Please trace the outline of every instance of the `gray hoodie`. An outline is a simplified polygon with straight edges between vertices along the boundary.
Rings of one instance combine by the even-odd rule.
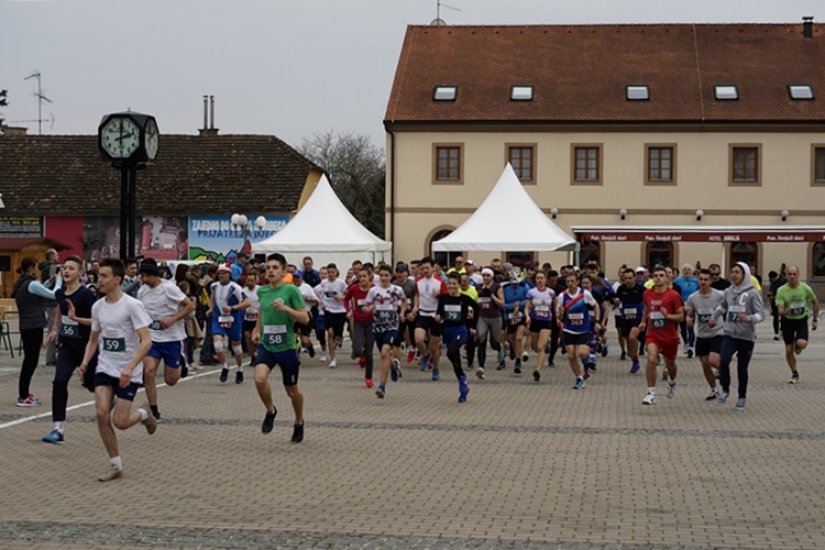
[[[764,319],[763,303],[761,293],[755,289],[751,281],[751,274],[748,265],[743,262],[736,262],[744,271],[743,281],[738,285],[732,285],[724,290],[724,302],[716,308],[713,319],[724,318],[724,335],[737,339],[755,341],[756,337],[755,325]],[[741,312],[747,315],[747,321],[739,321],[738,316]]]

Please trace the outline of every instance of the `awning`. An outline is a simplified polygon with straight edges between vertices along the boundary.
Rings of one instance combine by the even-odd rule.
[[[806,242],[825,242],[825,226],[573,226],[571,229],[578,242],[594,241],[599,242],[698,242],[720,243],[735,242],[775,242],[779,243]]]

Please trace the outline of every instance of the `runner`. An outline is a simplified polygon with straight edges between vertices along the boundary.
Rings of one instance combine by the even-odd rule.
[[[257,295],[258,282],[257,273],[248,270],[244,283],[244,297],[249,301],[250,305],[244,310],[243,331],[243,339],[246,353],[250,356],[250,368],[255,366],[256,350],[252,342],[252,337],[260,310],[260,304]]]
[[[532,349],[536,352],[536,366],[533,372],[533,379],[538,383],[541,377],[540,371],[544,368],[545,350],[549,340],[553,323],[553,313],[556,303],[556,295],[553,289],[547,287],[547,277],[543,271],[538,271],[535,276],[536,286],[527,292],[525,310],[526,324],[530,333]]]
[[[527,283],[519,279],[518,273],[512,265],[507,263],[505,269],[509,277],[509,282],[502,284],[504,299],[504,312],[506,327],[506,340],[509,344],[510,352],[510,359],[514,361],[514,375],[522,374],[523,347],[526,324],[524,309],[528,288]],[[502,370],[507,366],[502,360],[496,370]]]
[[[411,310],[416,290],[416,282],[414,277],[409,273],[408,268],[403,262],[397,262],[395,269],[395,275],[394,284],[402,288],[406,298],[405,307],[400,313],[399,326],[395,343],[394,344],[394,357],[400,361],[401,355],[401,344],[403,341],[407,354],[406,363],[411,364],[416,357],[415,337],[414,332],[415,328],[414,323],[407,320],[407,317]]]
[[[400,360],[396,357],[390,357],[394,346],[400,341],[398,336],[399,324],[399,312],[407,311],[407,299],[401,287],[391,283],[393,273],[391,268],[385,264],[378,268],[379,284],[370,288],[365,298],[364,311],[372,315],[374,320],[372,327],[374,338],[381,355],[381,368],[378,387],[376,391],[377,398],[384,398],[386,394],[386,387],[389,374],[394,382],[401,378]]]
[[[159,269],[155,260],[147,257],[141,262],[139,270],[143,283],[138,290],[137,296],[152,321],[150,327],[152,346],[143,361],[144,372],[143,377],[147,399],[155,419],[160,420],[161,416],[157,405],[156,370],[162,358],[165,365],[164,375],[165,383],[169,386],[176,385],[181,375],[180,365],[183,352],[182,342],[186,337],[183,320],[195,309],[195,305],[180,289],[175,283],[161,278]]]
[[[368,268],[364,267],[357,275],[358,282],[347,289],[344,301],[346,312],[347,320],[351,322],[352,344],[352,358],[359,358],[359,365],[365,369],[365,387],[371,390],[374,386],[373,377],[373,360],[372,351],[375,342],[373,332],[373,317],[372,313],[364,309],[368,292],[373,287],[372,276]]]
[[[780,324],[781,316],[778,311],[775,299],[776,293],[780,287],[787,283],[786,278],[775,271],[769,271],[769,278],[768,295],[772,318],[773,338],[776,342],[780,340]]]
[[[566,350],[570,367],[576,377],[573,389],[578,390],[585,386],[585,381],[579,363],[579,359],[584,363],[586,371],[589,367],[589,343],[591,331],[591,318],[588,312],[590,308],[599,308],[591,293],[580,288],[575,273],[570,273],[565,277],[566,289],[557,300],[557,322],[563,330],[562,343]],[[597,318],[601,315],[599,311]]]
[[[94,382],[95,388],[96,419],[99,433],[110,460],[110,468],[97,478],[101,483],[117,479],[123,476],[123,465],[114,428],[125,430],[139,423],[143,424],[150,435],[157,429],[157,422],[151,413],[148,403],[135,411],[131,410],[132,404],[143,378],[143,359],[152,347],[149,327],[152,321],[140,301],[125,294],[120,288],[125,272],[123,263],[116,259],[105,259],[100,262],[99,289],[106,297],[92,305],[92,322],[90,335],[78,373],[81,381],[95,354],[99,352]]]
[[[408,316],[408,320],[415,322],[415,343],[421,356],[420,365],[422,372],[432,368],[432,379],[437,382],[440,378],[439,363],[441,347],[442,326],[434,320],[438,306],[438,298],[447,292],[446,284],[433,273],[433,258],[425,257],[419,261],[420,278],[416,282],[416,293],[414,299],[413,308]]]
[[[277,413],[268,379],[269,374],[276,364],[280,367],[285,390],[291,401],[295,417],[291,441],[296,444],[304,440],[303,396],[298,387],[300,361],[295,346],[293,327],[294,322],[305,325],[309,324],[309,317],[299,290],[292,284],[284,283],[286,261],[283,255],[276,253],[267,256],[266,264],[268,284],[257,289],[258,295],[261,306],[261,312],[254,331],[253,342],[258,346],[255,371],[255,384],[259,397],[267,410],[262,425],[262,433],[266,434],[272,431]]]
[[[329,368],[337,368],[336,349],[340,346],[343,339],[344,329],[346,322],[346,310],[344,301],[348,286],[346,282],[338,278],[339,273],[336,264],[330,263],[327,267],[327,279],[321,282],[319,286],[327,334],[329,354],[330,359]]]
[[[656,370],[659,354],[663,355],[668,375],[668,398],[673,398],[675,389],[677,372],[676,358],[679,344],[678,323],[684,319],[684,308],[680,294],[671,288],[669,278],[664,267],[656,267],[653,272],[654,287],[644,291],[644,314],[638,329],[643,330],[649,326],[646,333],[647,361],[647,378],[648,390],[642,405],[655,405],[656,377]]]
[[[745,410],[748,379],[748,368],[756,338],[755,325],[763,320],[763,302],[760,294],[752,285],[749,267],[743,262],[739,262],[731,268],[731,285],[724,290],[724,302],[717,307],[708,326],[715,327],[719,318],[723,316],[724,332],[720,354],[720,380],[722,391],[716,400],[717,405],[724,405],[729,395],[731,379],[730,372],[730,363],[734,354],[737,354],[738,398],[735,408],[739,412]]]
[[[813,313],[811,321],[811,330],[817,330],[820,305],[818,300],[810,286],[799,280],[799,268],[792,264],[787,270],[787,282],[777,290],[775,299],[777,310],[781,318],[781,329],[785,347],[785,355],[786,361],[792,372],[789,384],[797,384],[799,380],[796,357],[808,346],[808,316]]]
[[[692,264],[686,263],[682,266],[681,275],[673,281],[674,287],[679,286],[683,302],[687,302],[688,298],[696,292],[699,288],[699,284],[697,279],[694,275],[694,270]],[[680,332],[683,344],[685,348],[684,353],[688,358],[692,358],[694,355],[695,333],[692,325],[689,325],[685,319],[680,325]]]
[[[468,296],[478,305],[478,293],[476,288],[472,285],[469,273],[470,272],[460,273],[460,290],[461,294]],[[475,358],[476,338],[469,338],[465,346],[467,362],[467,370],[472,371]]]
[[[603,338],[606,332],[607,321],[609,317],[609,312],[604,306],[604,294],[601,298],[595,294],[593,290],[597,283],[598,278],[586,274],[581,276],[581,285],[584,290],[591,292],[593,295],[598,307],[588,309],[591,321],[590,325],[591,329],[590,338],[588,344],[589,354],[586,368],[583,377],[588,380],[592,372],[596,372],[598,354],[604,356],[603,352],[605,344]]]
[[[709,269],[701,269],[698,276],[699,290],[691,294],[685,304],[687,322],[690,328],[696,327],[695,351],[700,360],[705,378],[711,390],[705,400],[713,401],[720,395],[713,369],[719,369],[719,356],[723,333],[723,326],[710,327],[708,323],[717,307],[724,301],[724,292],[711,288],[711,277]]]
[[[241,347],[243,312],[251,303],[244,297],[242,288],[238,284],[231,280],[231,270],[227,265],[223,264],[218,267],[217,273],[218,281],[211,284],[210,289],[210,305],[207,314],[212,320],[211,325],[214,349],[221,367],[219,379],[222,384],[228,380],[229,368],[227,364],[225,351],[226,347],[224,338],[228,338],[237,367],[236,378],[236,384],[243,383],[243,351]]]
[[[314,319],[312,311],[317,311],[318,299],[312,287],[305,282],[306,273],[299,270],[293,273],[293,285],[297,287],[308,309],[309,323],[305,325],[296,322],[294,326],[295,333],[299,335],[301,348],[308,353],[310,358],[315,357],[315,350],[310,338]]]
[[[627,359],[627,340],[624,335],[623,337],[621,325],[622,315],[621,308],[615,306],[620,303],[616,295],[617,291],[623,284],[624,273],[627,268],[626,264],[622,264],[618,270],[616,281],[612,285],[613,295],[614,297],[612,301],[612,311],[614,320],[614,324],[616,328],[617,340],[620,347],[620,360],[623,361]]]
[[[329,356],[327,353],[327,348],[326,335],[327,331],[323,305],[323,290],[322,283],[328,279],[328,271],[325,265],[318,269],[320,280],[319,284],[312,287],[317,299],[317,314],[311,311],[310,313],[314,320],[316,337],[321,348],[321,354],[320,361],[325,362],[329,360]]]
[[[89,337],[91,322],[91,310],[95,300],[92,294],[80,281],[83,271],[83,261],[77,256],[70,256],[65,260],[62,270],[64,286],[55,292],[56,307],[54,316],[55,320],[53,328],[48,337],[47,342],[57,341],[57,360],[52,393],[52,419],[54,423],[54,429],[43,437],[41,441],[58,444],[64,442],[64,427],[68,396],[68,384],[74,371],[81,363]],[[96,368],[96,357],[94,357],[82,385],[94,393],[94,368]]]
[[[476,376],[483,381],[486,377],[485,372],[486,349],[488,337],[488,332],[491,346],[498,354],[497,362],[503,370],[504,356],[500,341],[503,324],[503,316],[504,298],[502,289],[494,279],[495,275],[491,268],[487,267],[482,269],[482,285],[477,288],[478,295],[479,315],[477,323],[478,361],[479,367],[476,371]]]
[[[460,277],[458,273],[451,273],[448,278],[448,294],[439,296],[435,321],[443,324],[444,339],[447,344],[447,355],[453,367],[459,386],[459,392],[458,403],[466,402],[469,392],[467,375],[463,370],[461,363],[461,349],[466,342],[468,338],[474,337],[476,321],[478,317],[478,305],[469,297],[460,293]]]

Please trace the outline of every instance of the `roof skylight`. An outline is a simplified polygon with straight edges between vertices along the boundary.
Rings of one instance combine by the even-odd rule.
[[[813,91],[811,85],[789,85],[788,88],[791,99],[798,100],[810,100],[814,99]]]
[[[736,85],[715,85],[714,88],[714,95],[716,100],[735,100],[739,99],[738,93],[738,89]]]
[[[533,98],[533,85],[515,85],[511,87],[510,96],[510,100],[517,101],[531,101]]]
[[[649,87],[646,85],[626,85],[626,100],[642,101],[650,99]]]
[[[433,93],[433,101],[455,101],[457,94],[457,86],[436,86]]]

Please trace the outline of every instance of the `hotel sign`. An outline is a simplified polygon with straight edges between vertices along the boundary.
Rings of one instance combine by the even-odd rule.
[[[723,231],[711,232],[661,231],[609,231],[590,230],[576,233],[579,242],[591,241],[600,242],[717,242],[721,243],[732,242],[782,242],[787,243],[800,242],[818,242],[825,241],[825,231],[789,231],[785,232],[769,231],[761,231],[727,232]]]

